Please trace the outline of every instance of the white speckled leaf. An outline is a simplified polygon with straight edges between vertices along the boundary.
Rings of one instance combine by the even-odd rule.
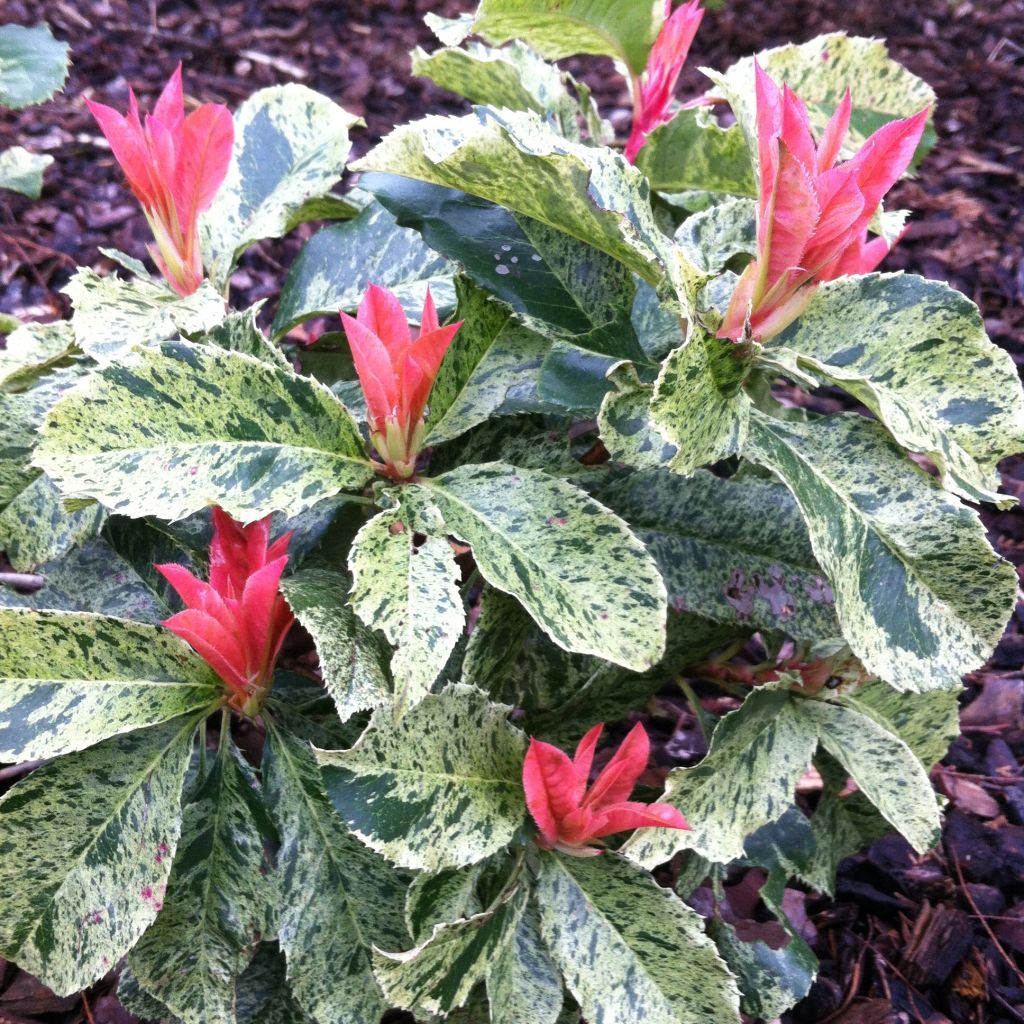
[[[700,470],[687,479],[660,468],[620,478],[599,490],[597,496],[628,523],[655,559],[668,589],[670,607],[677,611],[691,610],[716,621],[784,631],[792,637],[813,640],[840,636],[830,588],[814,558],[805,525],[795,502],[783,484],[751,476],[729,481]]]
[[[648,53],[664,21],[664,6],[661,0],[482,0],[471,30],[498,45],[516,37],[525,40],[548,59],[555,60],[581,53],[606,55],[622,61],[637,75],[644,69]]]
[[[422,484],[440,511],[447,530],[472,547],[479,570],[488,583],[516,597],[550,637],[567,650],[595,655],[640,672],[652,666],[664,652],[666,603],[665,586],[650,555],[619,517],[571,484],[540,472],[497,463],[462,467]]]
[[[12,609],[0,611],[0,756],[0,763],[52,757],[88,747],[104,739],[206,708],[212,710],[221,698],[222,684],[209,668],[183,641],[162,628],[97,615]]]
[[[43,173],[54,162],[52,156],[35,154],[20,146],[14,146],[0,151],[0,188],[16,192],[31,199],[36,199],[40,197],[43,185]]]
[[[309,239],[291,266],[283,287],[272,330],[274,336],[279,337],[301,322],[317,316],[337,316],[340,309],[352,313],[358,307],[370,283],[387,288],[399,298],[411,319],[419,321],[428,285],[437,305],[442,308],[452,305],[451,278],[455,268],[427,246],[416,232],[397,226],[394,217],[377,202],[372,202],[350,222],[325,228]]]
[[[341,491],[361,488],[373,474],[356,425],[343,405],[322,384],[241,354],[183,342],[169,342],[157,350],[139,351],[88,379],[50,411],[36,455],[37,463],[57,482],[66,497],[92,497],[121,514],[176,520],[214,504],[247,523],[279,509],[293,515]]]
[[[868,405],[903,447],[928,456],[942,472],[945,486],[970,501],[1014,504],[1012,499],[998,495],[997,461],[1024,449],[1024,397],[1012,358],[988,340],[979,310],[969,299],[940,282],[902,274],[874,274],[831,281],[819,288],[807,309],[790,327],[771,342],[768,353],[778,346],[794,354],[800,367],[843,388]]]
[[[784,688],[761,687],[751,693],[740,708],[724,717],[715,728],[709,753],[696,767],[675,769],[669,774],[663,799],[684,811],[692,831],[649,829],[639,830],[623,847],[622,854],[650,869],[668,860],[679,850],[691,849],[708,860],[725,863],[742,856],[746,838],[763,825],[777,820],[792,806],[796,783],[808,768],[818,743],[818,731],[813,721],[801,714],[802,704]]]
[[[353,167],[358,170],[387,172],[459,190],[497,203],[608,253],[652,284],[662,279],[669,245],[654,219],[649,200],[649,188],[643,175],[605,147],[594,148],[564,140],[535,113],[481,108],[464,117],[432,116],[396,129]]]
[[[192,336],[187,340],[199,341],[230,351],[242,353],[268,363],[273,366],[281,366],[291,369],[292,364],[279,347],[264,334],[256,320],[264,304],[262,300],[247,309],[228,313],[220,324],[200,335]]]
[[[851,90],[853,107],[848,145],[854,151],[881,125],[891,120],[911,116],[926,106],[935,106],[935,94],[929,85],[889,57],[884,43],[876,38],[852,37],[838,32],[819,36],[803,44],[791,44],[762,51],[754,57],[744,57],[723,74],[703,69],[717,86],[713,91],[728,100],[747,139],[750,152],[756,153],[756,119],[753,63],[755,59],[778,84],[786,83],[806,103],[812,124],[819,134],[840,102],[847,87]],[[933,133],[930,141],[926,135],[924,146],[935,140]]]
[[[447,924],[479,914],[484,910],[475,891],[485,864],[479,863],[466,868],[446,869],[436,873],[422,872],[416,875],[409,887],[406,900],[405,919],[410,933],[416,943],[421,944],[429,938],[437,924]]]
[[[853,414],[822,418],[806,423],[778,420],[758,412],[752,413],[747,457],[775,472],[789,486],[808,524],[812,548],[834,591],[836,610],[846,641],[867,668],[901,691],[959,688],[961,676],[984,662],[996,646],[1016,600],[1017,580],[1012,567],[992,552],[977,513],[962,506],[908,459],[880,425]]]
[[[363,1024],[379,1020],[387,1008],[371,971],[371,950],[376,946],[399,948],[408,941],[403,924],[404,889],[399,879],[384,861],[360,843],[345,828],[324,795],[319,771],[308,745],[271,724],[263,769],[269,810],[280,835],[279,866],[279,941],[288,958],[288,979],[297,1002],[319,1024]]]
[[[222,749],[191,803],[185,808],[181,837],[160,915],[129,956],[129,963],[140,984],[175,1016],[189,1024],[236,1024],[236,983],[253,955],[260,935],[266,931],[268,910],[275,905],[267,855],[272,830],[252,773],[229,741],[227,750]]]
[[[637,157],[636,164],[647,176],[653,190],[671,193],[696,190],[745,196],[757,196],[757,188],[752,163],[742,131],[738,125],[721,128],[711,112],[702,108],[683,108],[669,121],[652,131]]]
[[[426,525],[419,510],[411,515],[402,507],[380,513],[361,528],[350,548],[349,565],[353,580],[351,603],[357,615],[370,627],[380,630],[397,649],[391,661],[397,707],[402,708],[417,702],[428,694],[463,632],[466,614],[458,586],[458,570],[451,547],[443,536],[427,536],[423,544],[416,545],[413,533]],[[436,512],[430,519],[437,523]]]
[[[651,424],[679,451],[671,458],[670,469],[684,475],[701,466],[718,461],[739,451],[745,442],[750,404],[745,392],[734,388],[727,390],[716,378],[715,363],[731,363],[735,355],[731,342],[723,342],[694,328],[687,342],[671,353],[665,361],[655,385],[650,407]]]
[[[74,333],[69,322],[61,320],[50,323],[28,323],[18,326],[7,335],[4,349],[0,351],[0,388],[6,391],[21,390],[56,363],[61,361],[72,353],[75,343]]]
[[[550,854],[544,856],[535,892],[541,932],[572,993],[591,1024],[739,1024],[739,993],[735,982],[704,932],[703,920],[670,890],[660,888],[649,874],[613,853],[594,858],[573,858]]]
[[[472,864],[507,846],[521,826],[526,812],[520,776],[526,737],[507,722],[508,707],[491,703],[483,693],[470,687],[450,686],[439,694],[426,697],[397,720],[389,709],[376,710],[369,728],[350,751],[317,751],[329,798],[358,837],[401,867],[433,871]]]
[[[356,617],[348,601],[349,580],[342,573],[306,567],[281,581],[282,592],[302,626],[309,632],[315,643],[324,684],[333,699],[340,719],[345,722],[356,712],[376,707],[391,700],[392,692],[387,672],[387,655],[379,638]]]
[[[0,25],[0,107],[16,109],[45,101],[62,88],[68,74],[69,48],[67,43],[56,40],[46,24],[42,23],[31,27],[10,24]]]
[[[121,735],[37,769],[0,798],[0,954],[18,964],[60,995],[71,995],[89,986],[112,969],[156,918],[180,832],[180,800],[185,771],[191,756],[197,717],[193,715]]]
[[[198,333],[214,327],[226,318],[224,300],[206,281],[191,295],[182,298],[162,282],[141,278],[126,280],[113,275],[102,276],[82,266],[62,290],[72,302],[73,310],[71,321],[76,343],[85,353],[102,364],[121,361],[134,347],[155,345],[184,333]]]
[[[692,215],[685,220],[676,232],[676,240],[692,262],[703,271],[716,274],[737,254],[756,255],[756,201],[749,199],[741,198],[724,201]]]
[[[255,91],[236,111],[234,149],[228,173],[214,201],[200,219],[204,256],[215,284],[224,285],[241,253],[256,241],[283,236],[294,223],[294,215],[310,200],[326,195],[343,174],[350,147],[348,131],[359,120],[326,97],[302,85],[291,83]]]

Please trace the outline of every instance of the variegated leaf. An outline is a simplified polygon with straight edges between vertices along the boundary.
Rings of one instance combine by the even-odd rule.
[[[180,297],[164,283],[145,278],[125,280],[114,275],[101,276],[89,268],[81,267],[62,291],[70,298],[73,308],[71,323],[77,345],[88,355],[102,364],[118,362],[133,348],[158,344],[181,334],[200,333],[218,325],[225,317],[224,299],[205,281],[192,295]]]
[[[16,192],[31,199],[38,199],[42,193],[44,172],[53,162],[53,156],[35,154],[20,146],[13,146],[0,151],[0,188]]]
[[[671,891],[660,888],[649,874],[612,853],[598,858],[572,858],[547,853],[543,860],[535,892],[542,934],[585,1018],[597,1024],[739,1024],[739,993],[735,982],[704,931],[702,919]]]
[[[160,915],[132,952],[128,962],[145,991],[166,1006],[173,1016],[189,1024],[234,1024],[240,1015],[236,1014],[236,984],[251,959],[260,936],[267,931],[267,910],[275,905],[267,860],[272,830],[256,786],[254,774],[228,739],[184,814],[181,838]]]
[[[441,512],[447,530],[472,547],[479,570],[488,583],[516,597],[551,638],[566,650],[598,656],[641,671],[655,664],[665,649],[666,590],[652,558],[622,520],[575,486],[537,471],[492,463],[478,466],[463,466],[420,485]]]
[[[322,229],[307,242],[291,267],[283,287],[272,330],[274,337],[280,337],[301,322],[317,316],[337,316],[339,310],[354,312],[371,283],[388,288],[399,298],[410,318],[418,323],[428,286],[439,309],[450,308],[454,298],[450,283],[455,268],[426,245],[416,232],[398,226],[393,216],[377,202],[371,202],[351,221]]]
[[[201,341],[228,351],[239,352],[263,361],[273,366],[282,366],[291,369],[291,363],[278,346],[265,335],[258,325],[257,317],[263,305],[262,301],[243,311],[231,312],[215,327],[200,336],[192,337],[188,340]]]
[[[161,628],[98,615],[11,609],[0,611],[0,629],[5,640],[0,648],[0,763],[52,757],[86,748],[106,738],[206,708],[212,710],[220,700],[223,685],[205,663],[180,639]]]
[[[651,412],[653,387],[641,381],[634,366],[626,361],[612,368],[608,375],[611,388],[602,401],[597,418],[600,436],[613,462],[636,469],[673,468],[676,458],[680,456],[679,449],[654,422]],[[681,467],[687,463],[684,456],[680,461]]]
[[[439,694],[429,695],[396,720],[391,710],[377,710],[366,732],[351,750],[317,752],[328,794],[337,810],[360,839],[401,867],[433,871],[472,864],[507,846],[523,824],[525,808],[520,775],[526,737],[507,722],[508,707],[491,703],[482,692],[465,686],[450,686]]]
[[[649,51],[664,21],[664,7],[660,0],[639,0],[627,3],[605,0],[482,0],[471,30],[498,45],[516,37],[525,40],[548,59],[555,60],[581,53],[606,55],[622,61],[637,75],[644,70]]]
[[[728,481],[701,470],[686,479],[661,468],[619,478],[597,492],[597,497],[625,520],[654,557],[668,588],[669,605],[677,611],[692,611],[721,622],[782,631],[796,638],[815,640],[840,636],[831,589],[815,560],[799,508],[783,484],[751,476]]]
[[[757,141],[754,78],[754,59],[779,84],[786,84],[806,103],[812,124],[820,134],[849,87],[852,99],[851,134],[848,143],[854,151],[881,125],[893,119],[908,117],[935,103],[935,94],[929,85],[889,57],[884,43],[876,39],[850,36],[837,32],[819,36],[803,44],[791,44],[763,51],[752,57],[744,57],[723,74],[704,69],[715,84],[714,92],[728,100],[747,140],[750,152],[757,154]],[[934,132],[929,131],[922,145],[926,147],[934,143]]]
[[[743,446],[746,437],[750,403],[745,393],[722,378],[721,365],[726,374],[733,370],[740,372],[740,357],[732,343],[706,335],[696,326],[685,343],[667,357],[656,382],[650,406],[651,424],[678,450],[668,465],[675,472],[684,474],[737,453]]]
[[[68,359],[74,350],[75,340],[73,331],[68,321],[61,320],[50,323],[28,323],[18,326],[7,335],[4,349],[0,351],[0,389],[7,391],[20,391],[56,364]]]
[[[476,864],[465,868],[443,870],[437,873],[421,872],[413,879],[407,894],[405,916],[406,923],[413,940],[420,945],[427,940],[437,925],[448,924],[480,914],[484,909],[477,895],[476,890],[484,864]]]
[[[587,350],[641,360],[646,358],[628,318],[636,287],[635,278],[622,263],[597,248],[539,220],[462,191],[391,174],[370,173],[360,183],[377,194],[381,202],[394,212],[401,224],[418,230],[430,246],[461,265],[474,282],[511,307],[525,326],[547,338],[558,337]]]
[[[359,531],[350,549],[349,564],[353,580],[352,607],[365,624],[380,630],[397,649],[391,663],[398,709],[417,702],[427,695],[463,633],[466,615],[458,585],[459,574],[450,545],[443,536],[429,536],[417,545],[414,534],[439,520],[435,509],[421,507],[411,514],[403,507],[379,513]]]
[[[496,203],[605,252],[653,284],[664,277],[668,246],[652,214],[646,178],[618,155],[605,148],[594,148],[565,140],[532,112],[498,111],[480,107],[475,113],[462,117],[432,116],[396,129],[368,155],[353,165],[355,170],[387,172],[459,190]],[[533,181],[537,187],[523,187]]]
[[[68,497],[93,497],[120,514],[176,520],[211,505],[219,505],[236,518],[248,523],[279,509],[295,514],[340,491],[360,489],[373,474],[356,426],[345,407],[321,384],[241,354],[183,342],[170,342],[158,349],[132,353],[121,365],[109,367],[69,394],[48,416],[35,459]]]
[[[43,23],[30,27],[11,24],[0,25],[0,106],[16,109],[45,101],[62,88],[68,74],[69,58],[69,44],[55,39],[47,25]]]
[[[278,856],[280,879],[279,942],[288,959],[288,977],[297,1003],[320,1024],[366,1024],[379,1019],[387,1008],[371,971],[371,950],[375,947],[400,948],[408,942],[403,925],[403,884],[386,863],[360,843],[346,830],[325,797],[317,765],[307,745],[271,724],[263,768],[268,806],[282,841]]]
[[[356,712],[376,707],[390,701],[392,694],[387,668],[387,657],[382,643],[372,630],[359,621],[348,601],[349,579],[340,573],[324,569],[306,568],[282,580],[281,589],[301,625],[309,632],[315,643],[324,683],[334,702],[340,719],[345,722]]]
[[[0,954],[36,976],[57,994],[70,995],[87,987],[111,970],[156,919],[179,837],[181,792],[198,718],[192,715],[146,729],[127,733],[41,767],[6,793],[0,803]]]
[[[294,225],[296,213],[310,200],[320,198],[341,178],[350,148],[349,130],[358,120],[326,97],[297,83],[257,90],[234,114],[235,134],[231,165],[214,201],[201,218],[203,248],[214,283],[224,286],[241,252],[259,240],[280,237]]]
[[[984,662],[995,648],[1016,601],[1017,579],[1012,567],[992,552],[977,513],[961,505],[907,459],[881,426],[856,415],[838,415],[809,422],[783,421],[755,412],[752,416],[746,456],[776,473],[791,490],[807,523],[813,551],[834,591],[836,611],[847,642],[867,668],[903,692],[960,687],[960,677]]]
[[[5,553],[11,565],[16,571],[23,572],[65,555],[79,543],[96,534],[102,525],[105,517],[104,509],[91,503],[70,512],[65,506],[61,494],[45,474],[40,474],[15,496],[0,514],[0,547]]]
[[[653,131],[638,154],[636,164],[647,176],[653,190],[670,193],[698,190],[744,196],[757,196],[757,188],[752,163],[745,139],[739,126],[720,127],[710,111],[700,108],[683,108],[670,120]]]
[[[756,204],[752,199],[740,198],[716,204],[687,218],[676,232],[676,240],[692,262],[702,270],[711,273],[717,273],[732,259],[739,254],[756,255]]]
[[[928,456],[940,470],[946,487],[970,501],[1013,505],[1013,499],[998,495],[997,461],[1024,448],[1024,399],[1013,359],[989,341],[979,310],[969,299],[942,283],[899,273],[843,278],[823,285],[796,322],[774,339],[766,352],[771,355],[777,346],[792,353],[801,368],[844,389],[868,405],[903,447]]]

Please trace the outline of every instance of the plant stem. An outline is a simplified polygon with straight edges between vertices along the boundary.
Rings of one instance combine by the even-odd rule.
[[[200,723],[199,736],[199,764],[198,773],[200,786],[205,779],[207,763],[207,731],[206,718]]]
[[[678,677],[677,682],[692,707],[699,729],[706,744],[708,744],[711,731],[707,716],[696,694],[688,680],[683,677]]]

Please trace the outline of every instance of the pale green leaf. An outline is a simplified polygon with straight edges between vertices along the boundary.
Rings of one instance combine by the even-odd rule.
[[[353,579],[352,607],[365,624],[380,630],[397,649],[391,663],[397,705],[401,708],[415,703],[428,694],[464,631],[465,611],[458,587],[459,573],[451,547],[443,536],[427,536],[423,544],[416,544],[414,533],[422,528],[418,512],[410,516],[403,507],[380,513],[361,528],[350,549],[349,564]]]
[[[1024,401],[1015,365],[1009,355],[989,341],[979,310],[969,299],[940,282],[902,274],[874,274],[829,282],[819,288],[803,314],[767,348],[770,355],[776,346],[792,352],[801,368],[844,389],[869,406],[902,446],[927,456],[940,470],[946,487],[970,501],[1012,504],[1012,499],[996,494],[999,485],[998,460],[1024,449]]]
[[[263,305],[262,301],[245,310],[230,312],[221,323],[199,336],[192,337],[188,340],[200,341],[230,351],[246,354],[275,366],[291,368],[291,363],[278,346],[265,335],[258,325],[257,317]]]
[[[224,299],[205,281],[192,295],[180,297],[164,283],[142,278],[125,280],[114,275],[101,276],[89,268],[80,267],[63,290],[74,306],[71,321],[77,345],[88,355],[102,364],[120,361],[134,347],[155,345],[183,333],[187,334],[203,332],[219,324],[225,317]]]
[[[905,456],[880,425],[855,415],[838,415],[805,423],[778,420],[757,412],[752,414],[747,457],[775,472],[791,490],[807,522],[813,551],[834,591],[836,611],[848,644],[868,669],[903,692],[959,687],[961,676],[984,662],[997,644],[1016,600],[1017,579],[1012,567],[992,552],[977,513],[960,505]]]
[[[74,349],[75,339],[70,323],[66,321],[57,321],[50,323],[27,323],[18,326],[8,334],[4,347],[0,352],[0,386],[5,391],[18,391],[30,384],[54,365],[68,358]]]
[[[599,409],[597,419],[600,436],[613,462],[638,469],[673,468],[680,453],[678,448],[654,422],[651,412],[653,388],[641,381],[634,366],[624,361],[609,372],[608,378],[611,388],[605,396]],[[686,465],[684,456],[679,465]]]
[[[756,255],[756,201],[743,198],[722,202],[688,217],[676,232],[676,240],[691,261],[704,272],[717,273],[734,257],[741,254]]]
[[[389,289],[397,296],[412,321],[419,322],[428,286],[437,305],[443,309],[452,305],[451,278],[455,268],[426,245],[416,232],[397,226],[394,217],[377,202],[372,202],[351,221],[322,229],[307,242],[291,267],[284,283],[272,330],[273,337],[280,337],[301,322],[317,316],[337,317],[339,310],[354,313],[371,283]]]
[[[622,61],[637,75],[644,70],[649,51],[664,21],[664,6],[661,0],[483,0],[471,30],[498,45],[514,38],[523,39],[548,59],[555,60],[581,53],[606,55]]]
[[[309,632],[315,643],[324,684],[333,699],[340,719],[345,722],[356,712],[372,708],[391,701],[392,693],[387,671],[387,657],[377,636],[357,618],[348,602],[349,579],[340,573],[324,569],[306,568],[281,581],[282,592],[302,626]]]
[[[269,808],[282,842],[278,855],[280,880],[279,941],[288,958],[288,976],[296,1001],[320,1024],[363,1024],[379,1020],[387,1008],[371,971],[371,951],[374,947],[399,948],[407,942],[403,922],[404,887],[386,863],[356,840],[345,828],[324,796],[319,770],[307,745],[283,733],[271,723],[263,768]]]
[[[218,678],[182,640],[162,628],[97,615],[0,609],[0,629],[5,640],[0,648],[0,763],[52,757],[87,748],[103,739],[218,704],[223,688]]]
[[[129,962],[140,984],[175,1016],[189,1024],[236,1024],[236,985],[266,927],[267,910],[274,905],[266,851],[271,831],[251,770],[228,739],[184,814],[181,838],[160,916],[131,953]]]
[[[222,287],[242,252],[256,242],[286,234],[296,213],[310,200],[325,196],[342,176],[350,148],[349,129],[359,120],[326,97],[302,85],[293,83],[257,90],[234,114],[234,149],[228,173],[213,203],[200,219],[204,251],[213,281]]]
[[[666,588],[651,557],[622,520],[572,484],[537,471],[492,463],[478,466],[464,466],[420,485],[441,512],[447,530],[471,546],[480,572],[490,584],[516,597],[551,638],[566,650],[598,656],[641,672],[655,663],[665,650]]]
[[[190,715],[150,728],[120,735],[37,769],[0,799],[0,955],[17,963],[61,996],[77,993],[109,972],[157,918],[179,836],[181,791],[198,718]]]
[[[626,521],[656,561],[667,586],[670,607],[678,611],[690,610],[717,621],[785,632],[792,637],[811,640],[840,636],[829,586],[815,560],[799,508],[783,484],[754,476],[726,480],[701,470],[686,479],[663,469],[630,474],[600,489],[596,495]]]
[[[69,61],[69,46],[55,39],[47,25],[42,23],[32,27],[26,27],[10,24],[0,26],[0,106],[17,109],[47,100],[62,87],[67,77]]]
[[[572,858],[550,853],[544,856],[536,893],[542,935],[587,1020],[600,1024],[739,1024],[739,994],[735,982],[704,931],[702,919],[669,890],[660,888],[649,874],[612,853],[596,858]]]
[[[656,128],[648,137],[636,160],[636,164],[647,176],[653,190],[674,193],[697,189],[710,192],[756,197],[757,189],[752,163],[742,131],[738,125],[721,128],[711,112],[702,108],[683,108],[666,123]]]
[[[35,458],[68,497],[93,497],[120,514],[176,520],[214,504],[247,523],[279,509],[295,514],[340,491],[360,489],[373,474],[356,426],[347,411],[323,385],[245,355],[175,341],[155,350],[133,352],[122,364],[104,369],[67,396],[49,415]]]
[[[526,737],[507,722],[508,707],[490,703],[484,694],[470,687],[452,686],[437,695],[429,695],[396,720],[391,710],[377,710],[367,731],[350,751],[318,751],[327,791],[336,809],[363,841],[402,867],[433,871],[472,864],[507,846],[521,827],[526,812],[520,775]]]
[[[44,171],[53,163],[53,156],[34,154],[19,145],[0,151],[0,188],[13,191],[32,199],[38,199],[42,192]],[[4,73],[0,69],[0,77]]]

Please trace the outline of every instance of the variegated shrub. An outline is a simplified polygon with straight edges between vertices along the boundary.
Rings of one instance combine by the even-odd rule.
[[[133,147],[133,185],[179,248],[158,250],[174,290],[126,255],[107,252],[128,276],[81,268],[66,287],[74,313],[67,324],[23,324],[0,352],[0,545],[13,573],[42,587],[0,589],[0,763],[28,763],[0,800],[0,952],[62,994],[120,968],[120,997],[151,1021],[374,1024],[390,1006],[464,1024],[723,1024],[745,1014],[770,1020],[808,992],[815,956],[781,909],[786,881],[830,892],[839,860],[872,839],[896,829],[920,852],[937,840],[941,809],[927,774],[956,733],[960,676],[986,661],[1014,606],[1014,569],[995,556],[973,504],[1009,501],[998,493],[999,460],[1024,448],[1024,402],[1009,356],[993,347],[976,306],[940,282],[866,270],[892,247],[905,216],[879,203],[915,154],[927,151],[931,89],[889,58],[881,42],[830,35],[712,71],[703,101],[673,106],[668,100],[700,11],[660,0],[483,0],[475,15],[429,20],[440,43],[413,68],[476,104],[462,117],[430,117],[398,128],[349,169],[358,175],[348,192],[332,191],[342,178],[356,118],[303,85],[258,91],[234,114],[181,121],[178,87],[150,119],[104,112],[106,128]],[[655,692],[694,679],[733,698],[720,720],[697,708],[710,748],[702,761],[670,772],[662,794],[631,794],[646,764],[647,740],[635,729],[603,772],[592,774],[600,724],[643,709]],[[707,921],[684,901],[701,882],[718,894],[731,865],[758,865],[788,945],[745,942],[717,912]],[[224,303],[233,271],[251,244],[327,220],[292,264],[276,306],[233,310]],[[638,98],[628,161],[587,89],[552,63],[572,54],[602,54],[616,59]],[[793,398],[830,384],[850,395],[849,412],[818,415]],[[193,131],[233,140],[230,164],[199,169]],[[795,796],[812,765],[821,777],[817,801]],[[314,344],[297,326],[331,317]],[[269,669],[291,617],[301,626]],[[188,281],[165,262],[187,253]],[[164,162],[151,192],[146,160]]]

